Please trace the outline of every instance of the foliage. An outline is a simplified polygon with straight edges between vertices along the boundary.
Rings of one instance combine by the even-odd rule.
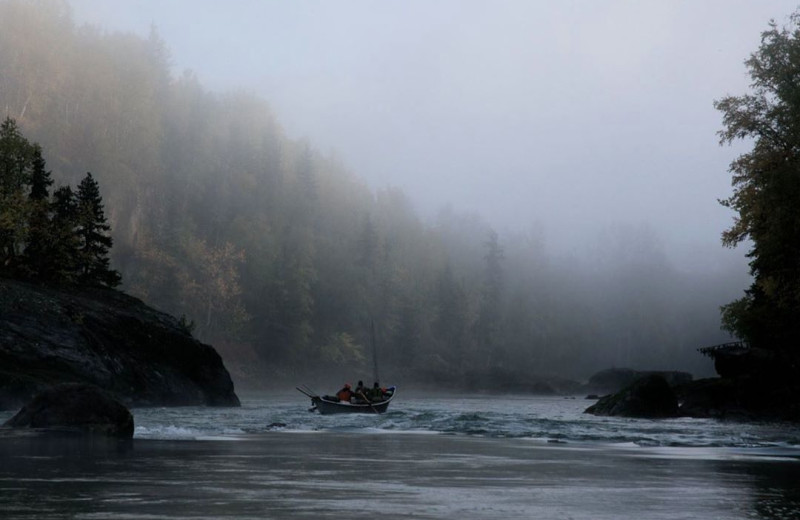
[[[504,252],[500,245],[497,233],[492,230],[485,244],[487,251],[485,258],[486,263],[477,319],[474,328],[474,333],[477,343],[479,363],[486,366],[502,365],[502,354],[503,348],[499,338],[504,300],[504,277],[502,267]]]
[[[0,0],[0,104],[46,149],[56,182],[76,185],[90,169],[104,188],[104,206],[90,203],[98,193],[88,184],[82,197],[67,186],[53,191],[50,209],[53,262],[36,276],[66,279],[92,269],[85,256],[71,255],[90,241],[95,252],[108,251],[111,263],[126,276],[123,289],[195,325],[199,337],[248,360],[259,359],[275,371],[369,369],[372,321],[383,374],[419,375],[455,381],[498,364],[525,373],[558,373],[580,377],[606,365],[671,366],[695,357],[696,346],[719,342],[714,309],[704,316],[710,286],[720,280],[686,278],[662,263],[659,255],[644,256],[642,277],[631,277],[628,267],[582,265],[579,260],[549,259],[541,242],[496,233],[478,216],[446,210],[430,221],[422,221],[408,197],[396,187],[373,192],[334,157],[321,154],[308,141],[288,138],[265,101],[247,92],[208,92],[193,73],[172,74],[165,44],[154,30],[147,38],[75,26],[63,1]],[[17,253],[24,241],[0,209],[0,238]],[[634,299],[620,289],[645,280],[643,294]],[[105,235],[104,222],[113,228],[113,246],[89,231]],[[73,234],[80,218],[93,217],[81,227],[82,235]]]
[[[356,344],[353,337],[346,333],[332,334],[325,343],[323,343],[320,349],[319,356],[322,362],[336,366],[350,369],[359,368],[363,365],[365,358],[360,345]]]
[[[77,261],[78,281],[84,284],[98,283],[111,287],[117,286],[121,281],[121,276],[117,271],[110,269],[109,252],[113,244],[113,240],[109,233],[110,227],[106,222],[99,186],[89,172],[79,184],[76,200],[76,232],[79,244]]]
[[[89,173],[80,185],[76,196],[68,186],[57,189],[51,202],[48,189],[53,183],[39,144],[31,144],[22,135],[13,119],[7,118],[0,129],[0,183],[3,187],[2,211],[0,236],[4,239],[2,274],[46,282],[96,284],[112,287],[119,284],[121,279],[119,273],[110,269],[108,256],[112,243],[110,228],[105,221],[99,187]]]
[[[779,28],[774,21],[762,35],[760,48],[745,62],[753,82],[750,93],[740,96],[726,96],[714,104],[722,112],[725,129],[720,132],[721,143],[730,143],[735,140],[746,139],[752,143],[752,149],[738,157],[731,165],[733,195],[720,202],[737,213],[734,224],[722,234],[723,243],[731,248],[749,238],[752,244],[748,254],[753,282],[743,298],[723,307],[723,326],[754,346],[776,349],[796,348],[800,339],[800,263],[800,115],[800,11],[791,17],[791,27]]]
[[[26,189],[30,183],[34,148],[22,135],[15,121],[7,117],[0,127],[0,272],[5,274],[12,273],[20,267],[16,264],[25,240],[28,206],[26,202]]]
[[[40,146],[36,145],[33,149],[33,156],[31,161],[32,173],[30,183],[30,190],[27,203],[29,210],[27,221],[28,226],[22,265],[28,277],[40,277],[44,279],[53,279],[49,272],[51,260],[51,250],[53,246],[53,238],[49,188],[53,183],[50,173],[46,168],[46,164]]]

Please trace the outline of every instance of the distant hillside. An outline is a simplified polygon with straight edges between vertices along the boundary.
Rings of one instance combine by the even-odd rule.
[[[702,371],[711,367],[694,349],[727,339],[718,330],[718,306],[730,296],[725,273],[714,279],[676,272],[665,260],[656,238],[634,234],[624,239],[636,245],[637,258],[625,257],[626,244],[608,244],[613,261],[599,267],[547,257],[543,242],[534,236],[499,236],[480,218],[444,210],[434,222],[422,223],[404,192],[391,188],[375,193],[333,158],[322,155],[307,142],[288,139],[263,99],[245,92],[210,93],[191,73],[172,75],[167,44],[154,32],[146,38],[74,25],[67,3],[0,0],[0,107],[17,120],[25,135],[41,144],[56,182],[74,184],[89,170],[98,180],[114,236],[112,267],[122,273],[124,290],[176,316],[186,316],[198,337],[217,346],[238,377],[258,379],[266,372],[292,375],[303,371],[349,374],[369,371],[371,323],[375,323],[383,374],[467,383],[481,373],[514,371],[582,377],[610,365]]]

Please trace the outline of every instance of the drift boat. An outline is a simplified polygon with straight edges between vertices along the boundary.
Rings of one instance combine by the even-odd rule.
[[[396,393],[396,386],[387,387],[382,400],[371,402],[358,401],[354,402],[340,401],[334,396],[323,396],[315,395],[307,391],[307,387],[302,389],[298,387],[297,390],[308,396],[311,400],[312,406],[310,411],[317,411],[323,415],[346,413],[368,413],[379,414],[385,412]]]

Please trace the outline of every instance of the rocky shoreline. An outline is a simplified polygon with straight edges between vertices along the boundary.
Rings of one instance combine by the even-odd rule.
[[[648,418],[691,417],[739,421],[779,421],[800,422],[800,385],[795,378],[769,377],[752,374],[727,377],[708,378],[674,384],[659,373],[643,373],[642,377],[635,380],[620,390],[602,397],[593,405],[585,409],[588,414]]]
[[[175,406],[188,405],[239,406],[231,377],[214,348],[195,339],[176,318],[147,306],[141,300],[112,289],[96,288],[53,288],[0,278],[0,410],[14,410],[29,402],[34,395],[52,386],[63,383],[87,383],[99,387],[127,406]]]

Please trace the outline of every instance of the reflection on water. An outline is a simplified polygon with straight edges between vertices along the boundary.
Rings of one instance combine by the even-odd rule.
[[[489,399],[466,401],[409,400],[392,416],[326,417],[310,414],[290,400],[246,402],[242,409],[167,409],[135,410],[138,434],[132,443],[74,438],[58,439],[0,435],[0,516],[5,519],[27,518],[130,519],[171,518],[404,518],[505,519],[528,518],[559,519],[791,519],[800,518],[800,495],[796,485],[800,478],[799,450],[791,440],[795,434],[787,425],[745,425],[709,423],[711,434],[693,422],[604,420],[580,415],[581,403],[545,399],[532,404],[524,400],[500,409]],[[721,438],[748,439],[719,447]],[[496,432],[524,431],[531,435],[509,435]],[[599,431],[587,442],[593,423]],[[657,440],[648,444],[635,441],[644,438]]]
[[[663,449],[649,457],[649,448],[623,448],[595,445],[551,445],[536,441],[471,437],[333,433],[302,434],[280,432],[254,435],[234,441],[137,440],[133,444],[6,438],[0,441],[0,507],[4,518],[195,518],[437,518],[479,519],[496,518],[650,519],[697,518],[753,519],[800,518],[800,496],[796,487],[800,473],[800,466],[793,457],[771,458],[723,456],[727,448],[693,448],[709,452],[707,456],[669,458]]]

